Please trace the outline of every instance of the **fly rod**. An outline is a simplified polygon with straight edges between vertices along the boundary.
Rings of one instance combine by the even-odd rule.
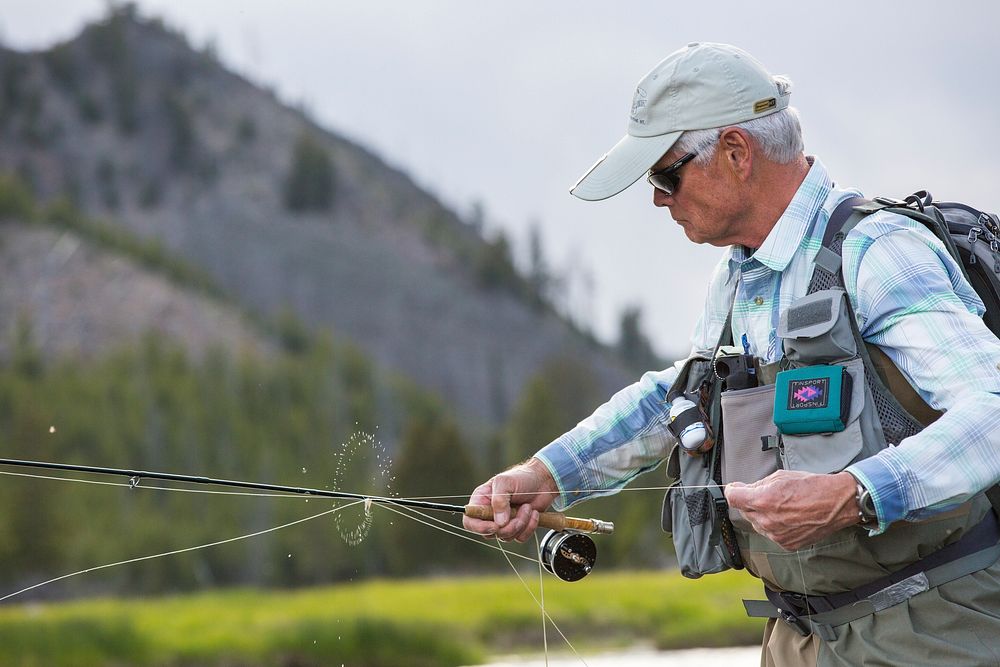
[[[0,465],[78,472],[126,477],[136,486],[143,479],[154,479],[194,484],[273,491],[307,496],[368,501],[405,507],[462,514],[477,519],[490,520],[494,517],[490,506],[449,504],[408,499],[281,485],[169,473],[94,466],[0,458]],[[570,517],[558,512],[542,512],[539,519],[539,526],[558,531],[571,531],[579,533],[612,534],[614,527],[613,523],[596,519],[585,519]]]

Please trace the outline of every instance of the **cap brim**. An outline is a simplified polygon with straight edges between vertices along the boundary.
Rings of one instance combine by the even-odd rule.
[[[667,152],[683,132],[679,131],[651,137],[638,137],[627,134],[606,154],[585,173],[570,190],[571,194],[583,200],[596,201],[611,197],[621,192],[637,181],[641,177]]]

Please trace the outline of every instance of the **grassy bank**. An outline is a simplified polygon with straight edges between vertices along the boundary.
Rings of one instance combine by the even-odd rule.
[[[357,667],[442,667],[477,663],[490,653],[542,650],[539,609],[515,576],[504,577],[370,582],[287,592],[240,590],[144,600],[107,599],[55,604],[30,604],[0,608],[0,664],[28,666],[113,665],[315,665],[342,664]],[[690,582],[675,572],[597,574],[570,585],[547,577],[544,600],[549,614],[578,649],[606,648],[635,641],[654,642],[663,648],[754,643],[760,637],[761,623],[744,617],[739,598],[758,595],[758,583],[743,573],[728,573]],[[560,646],[557,634],[549,629],[549,646]],[[537,576],[526,580],[536,587]]]

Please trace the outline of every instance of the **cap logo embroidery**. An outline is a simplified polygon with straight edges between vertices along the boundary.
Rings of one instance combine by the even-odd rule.
[[[630,117],[632,122],[642,125],[646,125],[646,118],[639,118],[639,112],[645,108],[647,104],[647,93],[644,88],[638,87],[633,98]]]
[[[761,113],[777,106],[777,102],[776,98],[769,98],[767,99],[758,101],[754,103],[753,109],[754,113]]]

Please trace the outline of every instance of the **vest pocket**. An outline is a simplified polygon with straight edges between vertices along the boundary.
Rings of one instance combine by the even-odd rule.
[[[843,431],[795,435],[782,433],[779,437],[779,451],[783,469],[823,474],[841,471],[856,459],[863,449],[862,431],[860,418],[864,410],[866,397],[866,387],[863,360],[858,358],[837,365],[844,367],[852,378],[851,403],[846,426]]]
[[[772,416],[775,385],[765,385],[746,389],[723,392],[721,396],[723,423],[722,480],[724,484],[735,482],[752,483],[770,475],[778,469],[777,459],[774,448],[764,450],[762,438],[773,437],[777,432]]]
[[[857,355],[857,345],[849,319],[850,315],[846,300],[846,291],[836,288],[816,292],[796,300],[789,308],[780,315],[776,333],[782,340],[785,355],[795,366],[834,362],[852,358]]]
[[[676,445],[670,456],[669,468],[672,464],[680,469],[680,479],[670,487],[665,496],[661,521],[663,529],[671,534],[679,567],[683,576],[694,579],[706,574],[716,573],[732,568],[732,563],[722,536],[721,520],[711,493],[707,486],[714,485],[706,459],[701,456],[692,456],[682,452]]]

